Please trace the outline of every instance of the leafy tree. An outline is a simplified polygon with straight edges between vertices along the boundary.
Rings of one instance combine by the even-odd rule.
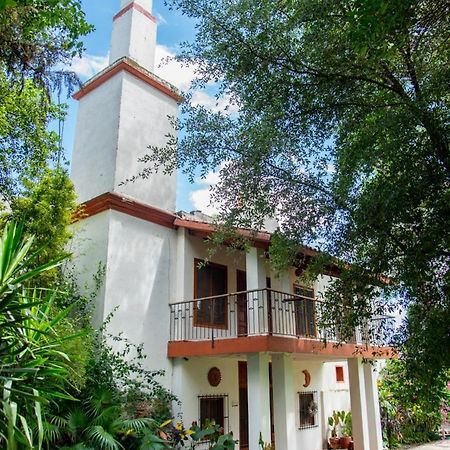
[[[169,170],[179,167],[192,176],[220,168],[221,180],[213,194],[227,225],[260,228],[266,216],[279,216],[280,226],[274,248],[290,258],[273,255],[275,261],[308,268],[313,276],[333,261],[342,273],[328,293],[330,315],[342,315],[342,303],[354,311],[345,315],[350,329],[379,311],[414,304],[416,317],[422,317],[420,340],[414,340],[416,362],[434,361],[427,376],[449,366],[450,228],[449,74],[450,4],[445,0],[296,0],[240,1],[170,0],[169,4],[198,21],[195,42],[185,45],[178,58],[185,63],[195,63],[198,71],[197,89],[218,82],[218,95],[229,99],[228,110],[212,112],[201,106],[184,105],[185,118],[178,125],[183,131],[179,142],[173,137],[165,148],[151,148],[143,176],[147,176],[162,163]],[[299,243],[315,245],[322,253],[311,261],[297,252]],[[400,342],[415,334],[418,321],[410,320]]]
[[[12,83],[7,79],[5,74],[0,72],[0,194],[3,200],[9,202],[20,193],[23,178],[37,179],[46,168],[48,161],[55,160],[58,150],[58,138],[57,134],[48,130],[49,121],[59,117],[59,108],[55,106],[50,106],[44,92],[29,81],[21,85],[17,83]],[[46,103],[46,112],[42,107]]]
[[[443,371],[440,375],[440,383],[430,383],[424,387],[422,378],[416,376],[417,372],[411,372],[407,364],[401,360],[390,360],[381,372],[381,379],[379,387],[384,437],[391,449],[399,443],[407,444],[427,441],[435,438],[442,421],[441,408],[450,402],[450,392],[445,384],[449,375],[448,371]]]
[[[38,86],[50,92],[61,79],[61,76],[66,77],[67,81],[73,80],[73,74],[60,69],[70,64],[72,58],[77,55],[81,56],[83,45],[80,38],[92,31],[93,27],[86,22],[80,0],[1,0],[0,5],[0,60],[3,66],[3,70],[13,79],[30,79]]]
[[[93,29],[87,24],[79,0],[2,0],[0,4],[0,195],[2,200],[9,202],[15,196],[20,195],[24,178],[36,181],[36,177],[43,174],[50,162],[54,167],[62,158],[58,135],[48,130],[48,123],[53,120],[63,120],[64,108],[54,104],[50,95],[54,91],[59,98],[64,87],[68,88],[70,93],[73,85],[79,83],[75,75],[63,67],[68,67],[73,56],[80,55],[83,48],[80,38]]]
[[[51,94],[56,92],[59,100],[64,85],[69,88],[78,79],[67,68],[73,56],[80,55],[83,47],[80,39],[93,28],[86,23],[80,0],[16,0],[0,2],[0,200],[5,209],[4,220],[24,221],[28,233],[35,235],[34,244],[35,248],[45,245],[45,250],[40,252],[37,264],[50,260],[63,252],[70,236],[67,226],[75,209],[75,196],[73,188],[63,164],[64,157],[58,134],[49,130],[50,121],[64,120],[65,108],[54,103]],[[44,275],[49,281],[54,280],[59,271],[55,270]]]
[[[52,169],[47,169],[36,179],[23,179],[23,189],[21,195],[13,199],[10,205],[11,211],[9,215],[12,219],[21,220],[25,223],[26,231],[34,236],[34,248],[42,247],[37,263],[50,260],[61,254],[65,253],[67,244],[72,235],[68,226],[72,220],[73,214],[76,209],[76,198],[73,186],[66,171],[60,168]]]

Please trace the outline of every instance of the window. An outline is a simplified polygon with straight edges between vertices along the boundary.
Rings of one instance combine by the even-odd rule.
[[[336,382],[344,382],[344,370],[343,366],[337,366],[335,367],[336,375]]]
[[[194,298],[199,299],[206,298],[208,299],[196,301],[194,312],[194,326],[205,326],[223,328],[227,328],[227,297],[208,298],[217,296],[227,293],[227,267],[218,264],[210,263],[206,265],[202,265],[203,261],[196,259],[194,261],[195,266],[194,281]]]
[[[213,421],[217,424],[221,426],[221,428],[225,429],[225,396],[206,396],[202,397],[199,397],[200,407],[200,425],[201,427],[205,426],[208,421],[210,422]]]
[[[315,311],[315,296],[314,289],[298,285],[294,285],[294,293],[302,298],[294,300],[294,305],[295,311],[296,331],[297,335],[303,336],[314,337],[316,336]]]
[[[299,392],[299,402],[300,428],[310,428],[318,425],[317,415],[318,417],[318,406],[317,391],[311,392]]]

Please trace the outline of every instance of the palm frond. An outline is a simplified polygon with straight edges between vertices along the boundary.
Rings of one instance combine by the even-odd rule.
[[[90,440],[97,450],[119,450],[124,448],[114,437],[114,436],[105,430],[102,426],[97,425],[89,428],[87,434]]]
[[[114,425],[114,428],[117,427],[116,429],[125,432],[131,430],[138,433],[147,428],[153,423],[152,419],[146,418],[134,418],[132,419],[118,419]]]
[[[79,407],[75,407],[70,411],[66,417],[67,425],[69,431],[72,436],[75,436],[80,433],[88,426],[90,421],[85,412]]]
[[[108,424],[110,424],[119,417],[122,408],[118,405],[112,405],[105,408],[99,412],[96,416],[92,418],[92,423],[95,425],[100,425],[105,426]]]
[[[62,447],[60,447],[59,450],[98,450],[88,444],[84,443],[78,443],[74,445],[67,447],[68,446]]]

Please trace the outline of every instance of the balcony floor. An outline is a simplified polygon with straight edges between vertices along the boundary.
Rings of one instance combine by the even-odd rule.
[[[290,353],[298,355],[311,356],[320,356],[332,359],[339,358],[344,358],[361,357],[373,359],[381,359],[393,357],[393,350],[389,347],[382,347],[353,344],[343,344],[325,343],[319,340],[313,339],[268,335],[259,336],[247,336],[210,340],[188,341],[170,341],[168,344],[168,357],[216,356],[266,352],[279,353]]]

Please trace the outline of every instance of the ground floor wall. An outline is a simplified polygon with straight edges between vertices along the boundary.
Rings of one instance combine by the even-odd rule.
[[[293,361],[293,388],[290,395],[294,401],[295,427],[292,432],[296,434],[297,449],[316,450],[326,448],[326,441],[329,435],[328,418],[334,410],[350,410],[350,401],[346,362],[325,362],[321,360],[307,359]],[[239,366],[246,363],[246,357],[211,358],[194,357],[173,359],[172,389],[180,401],[175,406],[175,413],[182,417],[185,426],[189,427],[192,422],[200,422],[200,399],[223,397],[225,432],[232,432],[236,440],[246,439],[241,435],[243,423],[240,416],[243,410],[240,401],[242,397],[242,383]],[[344,381],[336,381],[336,366],[344,368]],[[271,379],[272,391],[275,385],[285,382],[272,375]],[[221,376],[212,379],[208,376],[213,368],[217,369]],[[314,418],[309,418],[304,405],[311,406]],[[259,412],[252,411],[252,405],[247,405],[250,416]],[[272,413],[272,423],[281,419]],[[315,405],[309,405],[311,399]],[[272,434],[276,442],[277,436]],[[275,427],[271,427],[274,434]]]

